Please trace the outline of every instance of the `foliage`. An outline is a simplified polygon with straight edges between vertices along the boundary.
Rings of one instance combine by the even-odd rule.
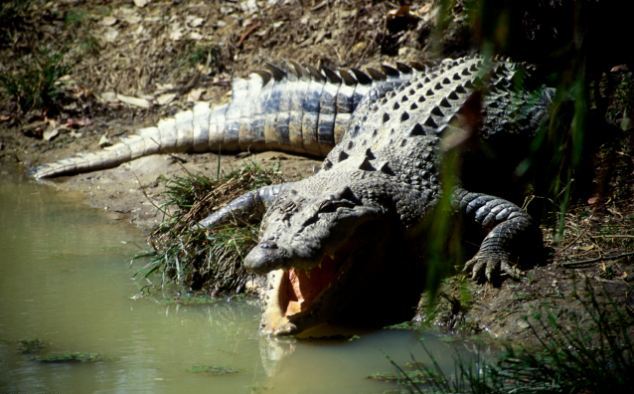
[[[209,67],[215,70],[219,70],[222,68],[221,53],[221,49],[219,46],[211,44],[209,45],[202,45],[198,44],[200,45],[196,45],[192,48],[187,60],[190,66],[195,66],[201,64]]]
[[[16,71],[0,74],[0,86],[11,98],[16,104],[20,111],[25,112],[36,109],[56,110],[59,106],[62,93],[58,80],[68,72],[69,67],[64,61],[64,54],[56,51],[41,50],[30,56],[25,57],[20,63],[20,68]]]
[[[279,175],[273,170],[263,169],[254,164],[250,164],[217,180],[213,180],[201,174],[188,174],[182,177],[177,177],[166,182],[165,201],[161,206],[166,217],[150,236],[149,241],[154,250],[149,255],[151,259],[140,272],[146,277],[160,272],[162,285],[174,282],[180,287],[194,291],[204,289],[213,294],[245,291],[245,284],[251,277],[242,266],[242,261],[247,252],[254,246],[257,235],[257,226],[252,223],[231,223],[212,229],[197,228],[196,223],[218,208],[249,190],[280,181]]]
[[[436,26],[431,38],[439,43],[453,31],[461,28],[469,30],[470,42],[462,44],[475,46],[484,56],[501,55],[538,65],[538,80],[557,89],[547,118],[539,131],[524,161],[517,166],[514,177],[528,184],[533,194],[542,197],[533,201],[532,214],[542,214],[541,210],[558,210],[560,219],[576,198],[586,198],[597,191],[594,183],[605,184],[597,177],[611,174],[601,174],[593,164],[595,156],[603,150],[617,150],[628,145],[628,135],[614,133],[614,126],[631,128],[630,116],[634,106],[631,99],[634,87],[619,76],[625,72],[614,66],[633,60],[632,56],[621,51],[608,49],[603,43],[627,33],[627,28],[617,22],[625,19],[619,3],[563,0],[516,1],[502,0],[436,0],[439,10]],[[563,221],[559,220],[555,228],[558,241],[563,234]],[[438,54],[446,50],[438,44],[435,48]],[[606,156],[617,157],[609,152]]]
[[[538,348],[534,349],[521,345],[517,347],[507,346],[500,358],[495,361],[488,361],[478,352],[475,361],[457,357],[453,376],[444,372],[429,352],[425,349],[431,360],[430,364],[416,362],[416,368],[402,367],[391,361],[401,374],[397,377],[391,376],[391,380],[407,385],[412,392],[451,393],[598,393],[606,392],[626,393],[634,386],[634,377],[631,373],[634,368],[634,347],[631,337],[634,326],[634,319],[623,306],[615,303],[605,290],[600,298],[592,286],[586,281],[585,296],[576,291],[573,296],[583,307],[581,313],[576,313],[571,326],[560,324],[556,316],[551,313],[535,314],[534,320],[528,321],[532,334],[539,344]]]

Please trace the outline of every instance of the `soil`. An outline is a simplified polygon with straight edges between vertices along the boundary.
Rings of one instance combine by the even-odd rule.
[[[11,59],[0,65],[1,73],[26,80],[29,72],[41,72],[46,69],[42,58],[53,52],[63,53],[64,73],[51,88],[56,93],[35,91],[45,97],[43,106],[23,104],[28,91],[16,95],[0,92],[0,162],[4,168],[17,163],[23,170],[83,151],[100,149],[99,141],[118,139],[200,101],[225,101],[232,76],[242,76],[266,62],[287,59],[314,65],[357,66],[398,61],[428,62],[436,58],[430,33],[433,19],[432,1],[421,1],[409,7],[386,2],[344,1],[291,1],[259,0],[225,2],[136,0],[94,1],[69,0],[50,2],[34,0],[11,16],[12,27],[0,36],[0,59]],[[432,318],[419,315],[418,320],[428,320],[448,330],[484,331],[498,338],[517,340],[529,337],[529,329],[523,318],[549,304],[560,316],[564,310],[579,309],[578,303],[570,296],[576,283],[587,277],[632,310],[634,303],[632,292],[633,256],[616,259],[602,259],[613,254],[633,251],[634,206],[631,201],[612,201],[599,207],[586,202],[567,214],[565,239],[554,244],[549,227],[544,228],[547,244],[555,248],[551,263],[531,269],[522,282],[504,281],[500,287],[476,284],[458,277],[444,285],[438,313]],[[251,161],[267,166],[278,165],[285,179],[296,179],[310,175],[320,163],[314,160],[275,152],[233,156],[209,154],[154,155],[107,170],[48,181],[55,188],[83,192],[89,205],[106,211],[116,220],[129,220],[147,232],[163,218],[159,206],[165,179],[186,172],[213,174],[229,171]],[[455,28],[442,38],[455,56],[466,51],[464,31]],[[596,261],[568,268],[565,261],[596,257]],[[469,289],[469,299],[460,296],[463,286]]]

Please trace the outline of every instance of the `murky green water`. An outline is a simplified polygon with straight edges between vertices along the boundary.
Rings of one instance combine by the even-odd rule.
[[[194,306],[168,305],[156,299],[133,299],[140,285],[130,279],[134,271],[129,266],[129,260],[144,242],[141,234],[131,225],[113,220],[97,210],[86,207],[80,197],[56,192],[49,188],[26,182],[16,182],[0,174],[0,392],[60,392],[245,393],[254,392],[277,393],[379,393],[393,386],[364,379],[368,374],[393,371],[385,355],[399,362],[409,361],[411,352],[421,360],[425,359],[416,334],[406,331],[385,330],[363,335],[356,341],[320,342],[269,341],[258,334],[259,308],[244,301],[221,301],[214,305]],[[18,340],[36,338],[47,341],[52,352],[96,352],[106,357],[103,361],[87,364],[45,364],[19,353]],[[436,354],[442,363],[451,364],[449,346],[430,336],[425,339],[427,348]],[[237,373],[221,376],[190,372],[192,366],[214,366],[235,369]]]

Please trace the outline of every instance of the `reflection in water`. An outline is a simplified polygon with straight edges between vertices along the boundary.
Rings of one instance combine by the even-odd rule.
[[[221,300],[215,304],[190,306],[166,304],[160,299],[132,299],[139,289],[130,278],[129,258],[144,244],[143,236],[132,226],[105,218],[100,211],[85,207],[78,196],[53,192],[50,188],[7,179],[6,174],[0,186],[0,392],[121,392],[140,391],[158,393],[187,392],[239,393],[244,392],[291,393],[364,393],[381,392],[390,387],[364,378],[371,373],[392,370],[385,355],[401,362],[409,360],[411,351],[424,360],[416,334],[406,331],[381,331],[366,335],[355,341],[324,341],[312,342],[263,338],[257,333],[260,311],[257,305],[240,300]],[[41,364],[18,352],[17,340],[36,338],[49,342],[51,352],[95,352],[105,356],[105,361],[92,364]],[[192,366],[212,366],[237,369],[240,373],[218,376],[191,372]],[[430,337],[425,345],[437,354],[448,354],[446,345]]]

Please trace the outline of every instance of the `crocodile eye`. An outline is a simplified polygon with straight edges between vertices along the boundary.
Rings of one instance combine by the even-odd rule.
[[[324,200],[326,201],[322,201],[318,207],[318,212],[321,213],[332,212],[337,209],[336,208],[331,200]]]
[[[326,200],[321,202],[318,208],[318,213],[326,213],[335,212],[339,207],[351,208],[355,205],[353,202],[346,200]]]

